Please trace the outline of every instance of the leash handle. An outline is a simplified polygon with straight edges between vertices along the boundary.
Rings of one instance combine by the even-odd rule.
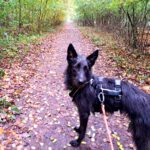
[[[105,107],[103,103],[101,105],[102,109],[103,117],[106,128],[109,140],[110,144],[111,150],[114,150],[114,148],[113,144],[110,130],[108,126],[107,117],[106,119]]]

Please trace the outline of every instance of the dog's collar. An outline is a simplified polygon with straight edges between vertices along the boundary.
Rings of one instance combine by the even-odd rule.
[[[70,97],[73,97],[82,89],[88,84],[89,84],[90,81],[89,81],[85,82],[85,83],[81,85],[77,88],[72,89],[70,93],[69,94]]]

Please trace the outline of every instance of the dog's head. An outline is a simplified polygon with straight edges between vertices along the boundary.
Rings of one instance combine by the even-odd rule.
[[[87,57],[80,55],[78,55],[73,45],[71,44],[69,44],[67,52],[67,57],[68,67],[66,73],[66,84],[68,89],[77,88],[81,85],[90,80],[92,75],[91,69],[93,65],[94,65],[96,60],[98,56],[98,50],[94,51],[92,54]]]

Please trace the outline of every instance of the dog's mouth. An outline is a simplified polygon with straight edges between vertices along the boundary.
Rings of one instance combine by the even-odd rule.
[[[82,82],[78,81],[76,82],[75,80],[73,83],[73,87],[75,88],[79,88],[83,86],[88,82],[86,81]]]

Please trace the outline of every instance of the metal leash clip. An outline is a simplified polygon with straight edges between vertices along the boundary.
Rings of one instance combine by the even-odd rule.
[[[101,91],[98,95],[98,98],[101,103],[104,103],[105,98],[102,86],[102,84],[100,85],[101,87],[100,86]]]
[[[98,98],[101,103],[104,103],[105,97],[103,91],[98,94]]]

